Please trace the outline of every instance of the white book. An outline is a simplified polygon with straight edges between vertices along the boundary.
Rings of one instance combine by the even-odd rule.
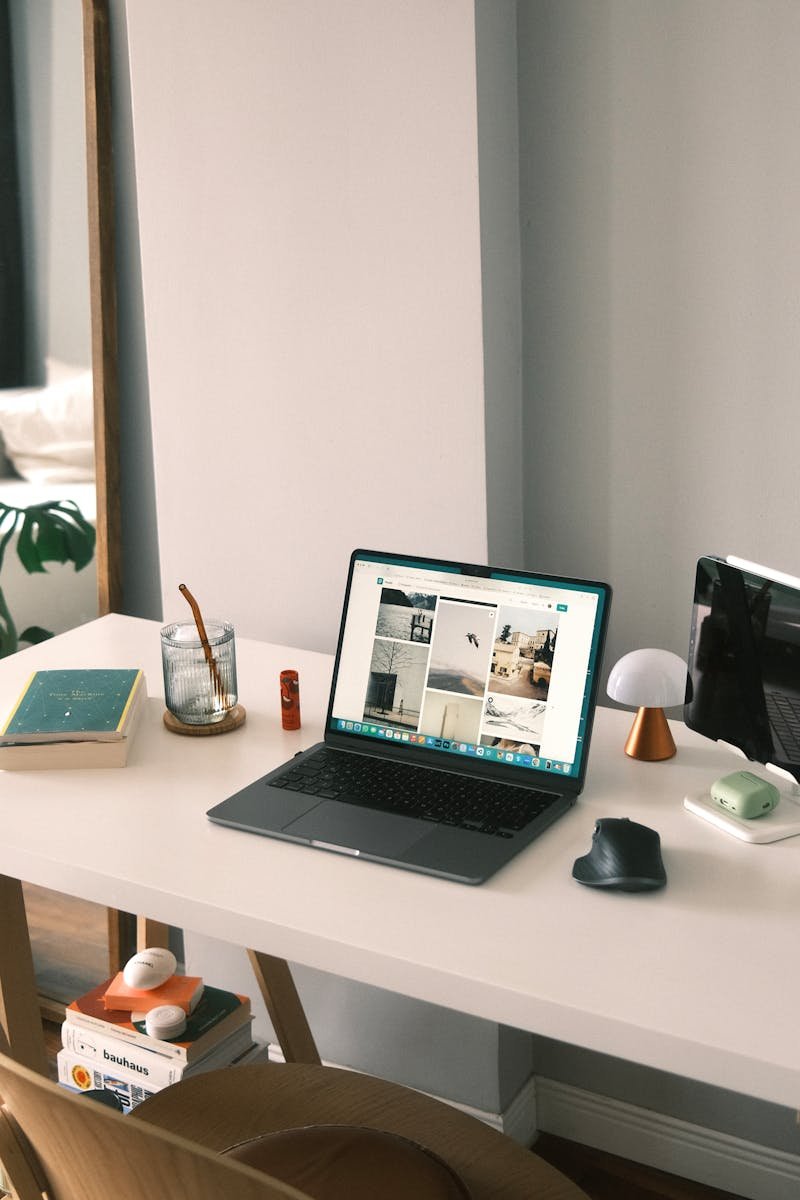
[[[169,1057],[110,1034],[105,1034],[65,1021],[61,1026],[62,1046],[77,1062],[94,1071],[118,1073],[129,1080],[136,1080],[151,1091],[158,1090],[194,1073],[230,1064],[252,1045],[250,1022],[242,1026],[211,1049],[207,1055],[191,1063],[184,1060]]]
[[[110,1090],[117,1096],[126,1112],[160,1090],[122,1071],[106,1071],[100,1064],[82,1059],[63,1049],[58,1052],[57,1059],[58,1080],[60,1084],[74,1091],[103,1090]]]
[[[73,1091],[108,1090],[114,1093],[120,1101],[124,1112],[129,1111],[143,1101],[163,1089],[149,1082],[144,1083],[137,1077],[122,1069],[107,1070],[99,1063],[85,1060],[63,1048],[57,1055],[58,1078],[61,1085]],[[247,1049],[231,1062],[218,1063],[217,1067],[246,1065],[266,1059],[266,1047],[252,1042]],[[190,1074],[212,1069],[212,1065],[205,1066],[198,1064]]]

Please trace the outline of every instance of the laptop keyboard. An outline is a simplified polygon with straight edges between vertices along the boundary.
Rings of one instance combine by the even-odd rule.
[[[481,781],[448,772],[322,748],[279,777],[268,780],[268,785],[412,817],[502,837],[510,838],[558,799],[556,795],[492,781]]]
[[[766,692],[765,697],[769,721],[781,744],[783,751],[792,762],[800,762],[800,701],[796,697],[776,692]]]

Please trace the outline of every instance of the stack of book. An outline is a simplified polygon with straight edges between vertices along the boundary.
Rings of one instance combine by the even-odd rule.
[[[0,769],[14,770],[125,766],[135,731],[145,705],[146,687],[143,672],[137,669],[64,669],[37,671],[29,678],[0,731]]]
[[[145,1023],[146,1012],[107,1006],[105,997],[110,993],[113,1004],[124,1003],[122,973],[90,990],[67,1007],[62,1028],[62,1047],[57,1056],[59,1083],[73,1090],[107,1089],[114,1092],[127,1112],[147,1097],[184,1078],[203,1071],[253,1061],[263,1049],[253,1043],[251,1031],[251,1005],[248,997],[208,986],[197,987],[203,982],[193,977],[173,976],[164,987],[151,990],[151,1000],[160,1004],[182,1004],[188,1011],[186,1030],[175,1039],[163,1040],[147,1035]],[[184,1000],[176,993],[184,987]],[[200,995],[193,1008],[191,998]]]

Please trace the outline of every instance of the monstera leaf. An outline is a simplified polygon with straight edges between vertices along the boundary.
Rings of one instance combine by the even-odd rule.
[[[0,503],[0,571],[3,565],[6,549],[16,533],[17,537],[16,549],[19,558],[28,573],[46,572],[48,563],[74,563],[75,570],[80,570],[90,563],[94,555],[96,536],[94,528],[83,516],[77,504],[70,500],[61,500],[20,508]],[[20,642],[37,643],[51,637],[53,633],[33,624],[19,634],[0,587],[0,658],[18,650]]]

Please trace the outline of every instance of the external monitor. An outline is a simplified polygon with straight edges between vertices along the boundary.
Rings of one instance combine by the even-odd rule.
[[[690,681],[684,715],[688,728],[740,750],[749,759],[800,781],[800,580],[739,559],[704,556],[697,562],[688,661]]]

